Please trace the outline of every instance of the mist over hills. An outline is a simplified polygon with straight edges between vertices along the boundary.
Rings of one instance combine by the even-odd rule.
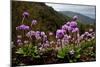
[[[95,23],[95,19],[93,19],[89,17],[82,14],[70,11],[60,11],[58,12],[66,16],[72,17],[76,15],[78,16],[78,21],[82,23],[86,23],[91,24]]]

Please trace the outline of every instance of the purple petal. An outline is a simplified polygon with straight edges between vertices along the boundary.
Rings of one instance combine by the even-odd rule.
[[[37,24],[37,20],[32,20],[32,25],[36,25]]]
[[[23,14],[21,15],[25,16],[29,16],[29,13],[27,12],[23,12]]]

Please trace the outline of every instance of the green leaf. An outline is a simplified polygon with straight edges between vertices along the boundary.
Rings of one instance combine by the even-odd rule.
[[[21,54],[23,54],[24,53],[22,48],[19,48],[16,52],[16,53]]]
[[[76,57],[76,58],[80,58],[81,55],[79,53]]]
[[[76,52],[79,53],[81,50],[81,48],[77,48]]]
[[[40,58],[40,56],[38,54],[37,56],[33,56],[36,58]]]
[[[64,58],[64,56],[58,55],[56,56],[59,58]]]
[[[23,56],[31,56],[33,58],[39,58],[40,57],[37,49],[37,46],[35,46],[30,43],[30,44],[25,45],[20,48],[17,49],[16,53],[23,54]]]

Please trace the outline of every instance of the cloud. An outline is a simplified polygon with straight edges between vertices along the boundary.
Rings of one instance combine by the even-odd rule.
[[[53,10],[60,11],[71,11],[83,14],[87,15],[85,14],[89,15],[93,15],[92,16],[94,15],[95,17],[95,6],[90,6],[82,5],[78,5],[64,4],[58,4],[50,3],[46,3],[46,5],[51,6],[53,8],[55,9]]]

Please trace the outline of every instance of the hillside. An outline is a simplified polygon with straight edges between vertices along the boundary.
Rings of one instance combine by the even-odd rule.
[[[29,24],[27,23],[31,23],[32,20],[35,19],[38,21],[39,25],[37,26],[40,26],[42,23],[42,27],[38,27],[36,28],[39,28],[40,31],[40,29],[46,31],[45,27],[46,28],[49,30],[54,31],[54,29],[56,29],[61,26],[58,26],[64,24],[62,23],[68,20],[70,18],[67,16],[65,17],[61,14],[57,12],[51,7],[46,6],[44,3],[29,2],[20,2],[16,1],[18,2],[13,1],[12,6],[13,4],[12,11],[12,17],[13,25],[16,26],[20,25],[20,23],[22,20],[22,14],[26,9],[28,11],[30,15],[28,19],[24,21],[26,22],[23,23]]]
[[[24,24],[25,24],[29,25],[32,21],[34,19],[38,21],[38,25],[36,26],[35,30],[50,31],[54,31],[52,32],[56,31],[57,27],[58,29],[63,23],[64,25],[64,22],[69,20],[71,18],[67,16],[66,17],[63,15],[55,11],[53,8],[46,5],[44,4],[46,3],[32,2],[26,2],[22,1],[24,2],[20,1],[12,1],[12,6],[13,4],[12,8],[11,12],[12,10],[12,29],[13,37],[17,36],[16,35],[16,26],[20,25],[22,20],[22,14],[24,11],[28,11],[30,15],[27,19],[24,20]]]
[[[72,17],[75,15],[76,15],[80,18],[78,20],[83,23],[87,23],[91,24],[95,23],[95,19],[93,19],[87,16],[83,15],[82,14],[70,11],[60,11],[60,13],[62,13],[64,15]]]

